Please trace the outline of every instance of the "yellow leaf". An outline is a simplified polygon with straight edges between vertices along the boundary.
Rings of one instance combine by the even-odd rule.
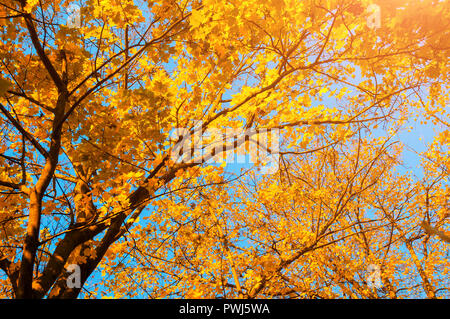
[[[39,0],[28,0],[26,6],[24,7],[24,11],[28,13],[32,13],[31,12],[34,8],[39,2]]]

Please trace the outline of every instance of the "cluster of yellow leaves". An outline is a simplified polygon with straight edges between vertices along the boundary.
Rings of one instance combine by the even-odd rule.
[[[130,203],[130,194],[141,186],[148,191],[148,208],[139,216],[129,217],[124,237],[109,248],[102,269],[105,280],[102,287],[117,297],[138,295],[138,287],[152,297],[180,296],[185,297],[373,297],[377,295],[364,278],[368,264],[381,265],[386,296],[405,290],[412,296],[420,295],[424,273],[437,290],[443,285],[435,267],[445,263],[444,245],[436,240],[424,241],[419,263],[411,258],[420,248],[420,222],[426,219],[445,229],[448,225],[448,79],[448,31],[442,28],[449,20],[449,2],[392,0],[378,0],[382,13],[381,28],[373,30],[367,26],[365,9],[372,1],[259,0],[237,1],[208,0],[200,1],[159,0],[150,2],[93,0],[83,2],[80,28],[69,28],[56,19],[47,24],[40,23],[41,11],[63,13],[71,2],[29,0],[23,10],[33,15],[44,53],[46,63],[30,48],[29,31],[22,17],[3,20],[1,57],[0,101],[27,132],[46,149],[52,142],[54,108],[60,92],[49,74],[48,63],[67,80],[70,94],[66,110],[83,98],[63,125],[60,160],[42,206],[43,228],[41,237],[58,239],[79,212],[73,212],[72,201],[79,206],[96,205],[100,221],[110,221]],[[181,169],[169,159],[158,172],[154,171],[170,153],[175,141],[169,139],[169,130],[188,127],[201,119],[210,128],[283,128],[280,142],[283,152],[277,174],[262,177],[252,171],[239,177],[222,166],[199,165]],[[412,107],[424,112],[424,120],[445,127],[423,153],[424,179],[416,179],[397,168],[401,161],[402,148],[392,143],[395,136],[417,112]],[[25,230],[27,199],[23,194],[0,194],[1,243],[20,248]],[[2,114],[0,153],[22,155],[22,136]],[[24,155],[29,172],[24,184],[32,187],[43,166],[43,158],[27,140]],[[21,165],[9,163],[1,157],[0,180],[8,184],[21,178]],[[80,264],[96,256],[95,243],[75,249],[69,261]],[[88,188],[86,195],[73,191],[82,181]],[[18,1],[5,1],[9,8],[19,6]],[[408,240],[413,241],[412,249],[403,247]],[[5,252],[15,258],[15,248]],[[10,14],[2,7],[0,14]]]

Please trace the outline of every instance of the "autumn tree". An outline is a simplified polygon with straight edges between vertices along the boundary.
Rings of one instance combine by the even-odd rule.
[[[108,294],[117,297],[194,297],[387,298],[448,296],[447,239],[449,198],[448,179],[448,70],[450,5],[448,1],[378,0],[375,12],[366,0],[249,0],[73,1],[1,0],[0,164],[0,296],[11,298],[77,298]],[[279,132],[277,170],[272,174],[263,174],[261,163],[231,171],[224,165],[215,165],[240,148],[249,151],[249,139],[219,141],[225,145],[214,154],[208,150],[214,139],[205,139],[196,155],[180,161],[178,127],[193,134],[228,128],[237,132],[266,130]],[[421,121],[440,129],[421,154],[422,176],[404,166],[407,147],[399,137]],[[80,266],[81,287],[67,285],[70,264]],[[381,286],[376,288],[366,275],[369,264],[379,268]]]

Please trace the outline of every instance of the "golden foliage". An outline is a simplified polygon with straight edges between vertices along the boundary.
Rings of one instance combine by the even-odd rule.
[[[380,27],[372,28],[367,24],[369,0],[252,0],[64,1],[1,1],[0,6],[0,133],[0,298],[148,297],[232,298],[373,298],[448,297],[449,164],[449,41],[450,1],[377,0],[381,13]],[[237,169],[195,161],[178,163],[172,159],[177,140],[170,133],[176,128],[193,129],[201,121],[204,129],[276,129],[280,131],[280,152],[276,174],[260,174],[261,163]],[[80,264],[84,288],[69,289],[66,284],[68,264]],[[367,276],[370,264],[380,268],[382,287],[374,288]],[[69,25],[69,5],[79,5],[80,25]],[[420,129],[428,139],[419,143]]]

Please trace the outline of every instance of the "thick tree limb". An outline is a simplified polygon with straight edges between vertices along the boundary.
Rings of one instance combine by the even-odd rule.
[[[40,224],[42,208],[42,199],[47,188],[53,176],[57,166],[61,144],[61,126],[57,127],[55,124],[63,115],[65,111],[65,106],[67,102],[67,92],[66,90],[59,94],[55,110],[55,115],[51,137],[50,148],[46,162],[40,176],[33,189],[30,190],[29,198],[30,200],[29,215],[23,252],[18,281],[18,290],[17,294],[18,298],[24,298],[28,299],[32,298],[33,294],[32,284],[33,280],[33,271],[36,253],[39,243]]]

